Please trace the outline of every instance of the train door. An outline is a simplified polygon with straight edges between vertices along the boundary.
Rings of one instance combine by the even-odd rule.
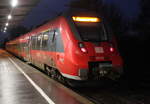
[[[42,41],[42,48],[41,49],[43,50],[41,54],[42,54],[42,59],[44,63],[47,63],[48,58],[48,54],[47,56],[48,52],[49,38],[50,40],[49,36],[49,32],[50,33],[48,29],[47,32],[46,30],[43,34]]]
[[[46,41],[48,37],[47,36],[45,33],[46,32],[42,33],[37,37],[40,37],[39,46],[38,58],[39,60],[39,67],[42,69],[44,69],[45,60],[46,58],[46,54],[45,56],[46,52],[45,53],[46,49]]]
[[[33,55],[34,57],[34,50],[36,50],[36,43],[37,37],[35,36],[31,36],[29,40],[29,44],[28,42],[29,46],[28,44],[29,48],[29,51],[28,51],[30,63],[31,62],[35,61],[32,59],[34,59]]]
[[[36,49],[35,49],[33,54],[34,60],[38,66],[40,66],[42,62],[41,63],[42,59],[42,53],[41,55],[42,51],[42,33],[41,33],[37,35],[36,38],[37,39],[36,42]]]
[[[25,58],[27,55],[27,46],[28,42],[24,42],[26,43],[22,43],[21,48],[22,46],[22,50],[24,61],[25,59]]]
[[[48,45],[49,43],[48,49],[51,53],[51,56],[49,56],[50,60],[49,61],[49,65],[53,67],[56,67],[56,36],[55,32],[57,32],[53,29],[49,31],[49,36]]]
[[[60,31],[57,27],[56,29],[53,30],[52,39],[50,45],[51,43],[51,46],[53,54],[53,58],[55,61],[54,60],[55,66],[56,68],[56,63],[58,66],[58,60],[61,60],[59,59],[63,60],[63,58],[64,58],[62,53],[64,52],[64,48],[62,39]]]
[[[52,45],[52,50],[55,54],[56,50],[56,30],[53,30],[53,34],[51,43]]]

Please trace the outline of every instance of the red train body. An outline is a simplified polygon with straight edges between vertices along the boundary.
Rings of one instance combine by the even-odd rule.
[[[93,13],[87,13],[87,15],[80,13],[77,14],[79,15],[73,14],[62,15],[43,25],[26,34],[19,37],[13,41],[7,42],[6,47],[7,50],[24,59],[25,60],[30,62],[36,65],[49,72],[51,75],[56,77],[56,71],[66,78],[76,80],[84,80],[95,79],[103,77],[115,78],[119,76],[122,72],[123,63],[121,58],[117,49],[117,45],[115,39],[115,38],[107,28],[107,26],[104,22],[102,18]]]

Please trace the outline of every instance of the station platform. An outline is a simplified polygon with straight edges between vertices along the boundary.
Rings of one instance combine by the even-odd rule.
[[[5,51],[4,50],[0,50],[0,104],[93,104],[92,102],[85,98],[81,96],[69,89],[64,86],[56,81],[55,81],[36,69],[30,66],[16,58],[11,55]]]

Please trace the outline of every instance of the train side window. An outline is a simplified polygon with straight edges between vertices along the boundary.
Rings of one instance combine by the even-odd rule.
[[[35,51],[37,48],[37,38],[39,37],[35,36]]]
[[[42,44],[42,48],[43,50],[47,50],[48,49],[48,45],[49,35],[49,31],[47,31],[43,33]]]
[[[39,35],[38,33],[37,40],[36,49],[39,50],[40,50],[42,46],[41,47],[42,39],[42,33],[40,33]]]
[[[36,36],[32,36],[31,39],[31,45],[32,49],[36,49],[35,45],[36,47]]]

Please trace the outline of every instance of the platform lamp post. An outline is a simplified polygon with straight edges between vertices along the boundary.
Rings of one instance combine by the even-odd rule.
[[[12,7],[16,7],[18,4],[18,0],[12,0],[11,3]]]

